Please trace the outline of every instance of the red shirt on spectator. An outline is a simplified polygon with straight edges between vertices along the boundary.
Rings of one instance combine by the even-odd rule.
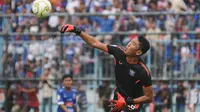
[[[0,0],[0,6],[4,4],[4,0]]]
[[[27,94],[28,98],[28,106],[33,107],[38,107],[39,105],[39,101],[37,96],[38,90],[37,88],[33,88],[36,89],[32,92],[28,92]]]
[[[197,50],[196,59],[198,61],[200,61],[200,44],[198,42],[197,46],[196,50],[197,48],[196,52]]]
[[[33,87],[32,83],[30,86],[29,84],[29,88],[23,89],[24,90],[22,91],[26,93],[28,97],[27,106],[30,107],[39,107],[39,101],[37,96],[38,90],[38,88],[37,87]]]
[[[24,106],[25,101],[24,94],[21,90],[22,90],[22,85],[18,84],[17,87],[16,91],[15,92],[16,97],[15,102],[17,104],[21,106]]]

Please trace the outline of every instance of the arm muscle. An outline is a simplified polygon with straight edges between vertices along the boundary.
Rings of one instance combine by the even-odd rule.
[[[94,38],[94,37],[90,35],[85,33],[86,32],[81,32],[80,36],[86,43],[95,48],[105,51],[107,51],[107,45]]]
[[[152,102],[153,96],[153,91],[152,86],[148,86],[150,87],[146,87],[142,90],[144,90],[144,95],[140,97],[134,99],[134,103],[136,104],[143,103],[148,103]]]

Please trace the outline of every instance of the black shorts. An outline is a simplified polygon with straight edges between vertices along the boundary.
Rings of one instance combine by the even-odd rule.
[[[129,110],[127,105],[126,108],[125,106],[125,110],[124,108],[122,112],[125,111],[123,112],[140,112],[141,108],[142,108],[142,104],[138,104],[140,105],[135,106],[137,105],[133,105],[132,108],[135,108],[131,111]]]
[[[129,108],[127,106],[125,107],[126,108],[121,111],[115,111],[118,112],[140,112],[140,111],[142,107],[142,105],[141,105],[137,108],[136,108],[133,110],[132,111],[128,109]],[[112,110],[112,109],[111,108],[111,110]]]

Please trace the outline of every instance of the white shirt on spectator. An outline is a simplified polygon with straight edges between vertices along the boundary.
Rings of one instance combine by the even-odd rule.
[[[37,56],[41,55],[42,51],[42,47],[39,43],[35,42],[33,43],[31,43],[28,48],[29,54],[31,54],[35,56]]]
[[[184,1],[182,0],[171,0],[172,6],[172,10],[173,8],[175,12],[185,12],[183,10],[187,11],[187,7]]]
[[[74,14],[75,12],[75,8],[77,7],[78,8],[80,4],[79,5],[79,0],[68,0],[68,4],[66,5],[66,9],[70,14]]]
[[[188,57],[189,57],[190,50],[188,46],[182,46],[181,49],[181,58],[182,56],[181,60],[184,62],[186,62]]]
[[[58,16],[50,16],[49,19],[48,23],[51,28],[54,28],[59,24],[59,20]]]
[[[46,55],[48,55],[48,57],[50,60],[57,55],[56,48],[56,46],[54,42],[53,44],[54,40],[55,39],[50,38],[49,39],[44,41],[43,46],[45,54]]]
[[[191,89],[188,93],[187,100],[186,102],[189,104],[189,108],[191,108],[196,104],[198,103],[198,90],[195,88]]]
[[[39,86],[41,87],[42,86],[42,93],[43,93],[43,98],[51,98],[52,97],[52,93],[53,93],[53,87],[54,87],[54,84],[52,80],[55,78],[50,74],[47,76],[47,83],[44,83],[40,81]],[[43,77],[43,76],[42,76]],[[47,84],[48,83],[48,84]],[[51,86],[51,87],[50,87]]]

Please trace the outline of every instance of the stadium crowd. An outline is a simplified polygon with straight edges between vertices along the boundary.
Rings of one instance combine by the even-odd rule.
[[[190,15],[174,15],[176,14],[149,16],[118,16],[110,15],[108,14],[135,12],[193,12],[200,11],[200,0],[130,0],[51,0],[53,7],[52,12],[61,12],[72,14],[77,13],[102,13],[104,16],[63,16],[51,15],[50,17],[43,19],[38,19],[37,17],[27,16],[18,16],[20,17],[13,16],[4,18],[0,17],[0,32],[19,33],[25,32],[36,33],[57,32],[64,23],[70,23],[75,25],[84,31],[89,33],[126,31],[127,32],[136,32],[141,31],[150,33],[154,32],[158,33],[163,31],[165,32],[169,32],[169,34],[163,34],[146,35],[146,38],[152,41],[151,55],[152,59],[151,65],[159,66],[151,69],[157,72],[152,77],[168,77],[166,72],[171,72],[172,69],[174,75],[178,77],[182,76],[185,77],[200,77],[200,43],[175,43],[171,40],[177,40],[200,39],[200,34],[196,35],[187,33],[181,34],[170,34],[174,32],[184,32],[193,31],[200,32],[200,18],[198,14]],[[41,81],[45,81],[48,79],[60,79],[63,74],[71,74],[82,77],[86,74],[94,73],[93,69],[94,65],[94,50],[82,43],[81,39],[73,35],[60,37],[56,35],[44,36],[39,36],[29,35],[19,36],[3,36],[4,41],[7,37],[9,41],[8,50],[8,54],[3,53],[2,60],[2,64],[6,64],[5,70],[1,77],[30,78],[40,78]],[[11,14],[22,13],[27,14],[31,13],[31,6],[32,0],[7,0],[5,2],[0,0],[0,13]],[[137,37],[137,34],[132,34],[130,35],[95,35],[96,38],[108,44],[116,44],[125,45],[130,40]],[[158,99],[158,103],[163,103],[167,100],[160,100],[160,96]],[[63,46],[60,46],[60,40],[62,37]],[[100,56],[106,56],[108,55],[100,52]],[[4,47],[1,52],[5,52],[5,47],[0,45],[0,47]],[[162,95],[167,95],[167,92],[163,91]],[[155,42],[153,41],[164,41],[164,43]],[[63,60],[61,60],[61,54],[63,54]],[[26,89],[21,90],[26,93]],[[50,99],[46,99],[47,103]],[[27,86],[32,84],[26,84]],[[156,88],[159,90],[162,88]]]

